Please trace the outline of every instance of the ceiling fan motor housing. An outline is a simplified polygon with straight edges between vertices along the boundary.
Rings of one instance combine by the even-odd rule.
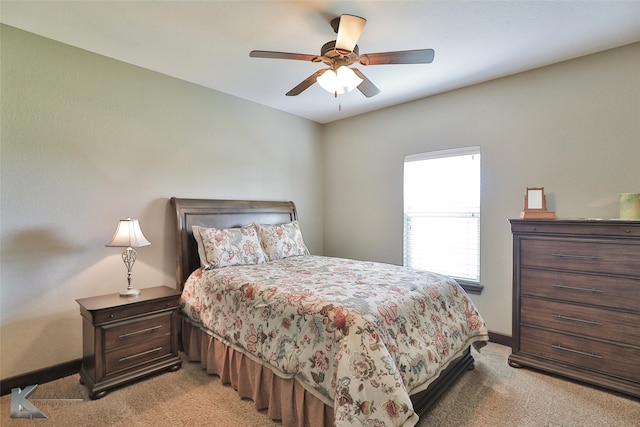
[[[359,49],[356,44],[352,52],[336,49],[335,45],[337,41],[333,40],[324,44],[321,49],[321,56],[331,59],[338,58],[344,58],[350,60],[354,60],[358,59],[359,55]]]

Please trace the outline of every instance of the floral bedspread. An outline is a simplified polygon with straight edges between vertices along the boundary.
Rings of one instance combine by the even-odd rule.
[[[198,269],[188,278],[182,296],[182,310],[193,320],[215,337],[269,366],[282,377],[294,377],[309,391],[334,408],[336,425],[393,426],[412,426],[418,421],[409,396],[426,388],[448,364],[469,344],[488,340],[488,332],[482,318],[462,288],[452,279],[433,273],[387,264],[314,256],[296,256],[261,264],[229,267],[211,270]]]

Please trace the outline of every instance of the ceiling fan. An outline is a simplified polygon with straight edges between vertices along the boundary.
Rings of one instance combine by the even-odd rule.
[[[363,66],[389,64],[414,64],[431,63],[434,58],[434,49],[423,49],[364,54],[360,55],[357,42],[366,23],[365,19],[354,15],[344,14],[331,20],[331,26],[337,34],[336,40],[328,42],[322,46],[320,55],[303,54],[258,50],[252,50],[249,57],[300,60],[315,62],[322,62],[329,67],[317,71],[286,93],[287,96],[297,96],[316,82],[328,91],[336,95],[351,91],[356,88],[368,98],[377,95],[381,91],[358,69],[350,66],[356,63]]]

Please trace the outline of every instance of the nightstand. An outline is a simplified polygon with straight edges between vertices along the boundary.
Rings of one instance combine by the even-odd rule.
[[[122,297],[117,293],[88,298],[78,299],[83,325],[83,361],[79,380],[88,387],[92,399],[102,398],[110,389],[145,376],[165,370],[174,371],[180,369],[182,362],[178,354],[178,316],[180,292],[172,288],[162,286],[143,289],[138,297]]]

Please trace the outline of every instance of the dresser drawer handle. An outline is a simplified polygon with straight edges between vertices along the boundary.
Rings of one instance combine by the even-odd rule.
[[[147,351],[132,355],[124,357],[119,359],[119,362],[127,361],[128,360],[139,357],[147,355],[152,353],[157,352],[162,350],[162,346],[157,348],[153,349]]]
[[[598,355],[599,354],[585,352],[568,348],[564,347],[560,345],[552,345],[552,348],[560,350],[578,354],[587,356],[599,359],[602,359],[602,356]]]
[[[125,338],[136,335],[141,334],[159,329],[163,328],[161,327],[163,326],[155,326],[150,328],[149,328],[133,332],[120,335],[119,336],[120,339]]]
[[[558,253],[555,253],[551,254],[555,257],[560,258],[583,259],[598,260],[602,259],[602,257],[585,255],[577,255]]]
[[[575,318],[562,315],[558,314],[552,316],[554,317],[563,320],[567,320],[572,321],[585,323],[593,325],[600,326],[602,325],[602,323],[594,321]]]
[[[558,284],[554,284],[553,287],[561,289],[575,290],[582,291],[597,293],[603,293],[604,291],[594,288],[586,288],[569,286]]]

